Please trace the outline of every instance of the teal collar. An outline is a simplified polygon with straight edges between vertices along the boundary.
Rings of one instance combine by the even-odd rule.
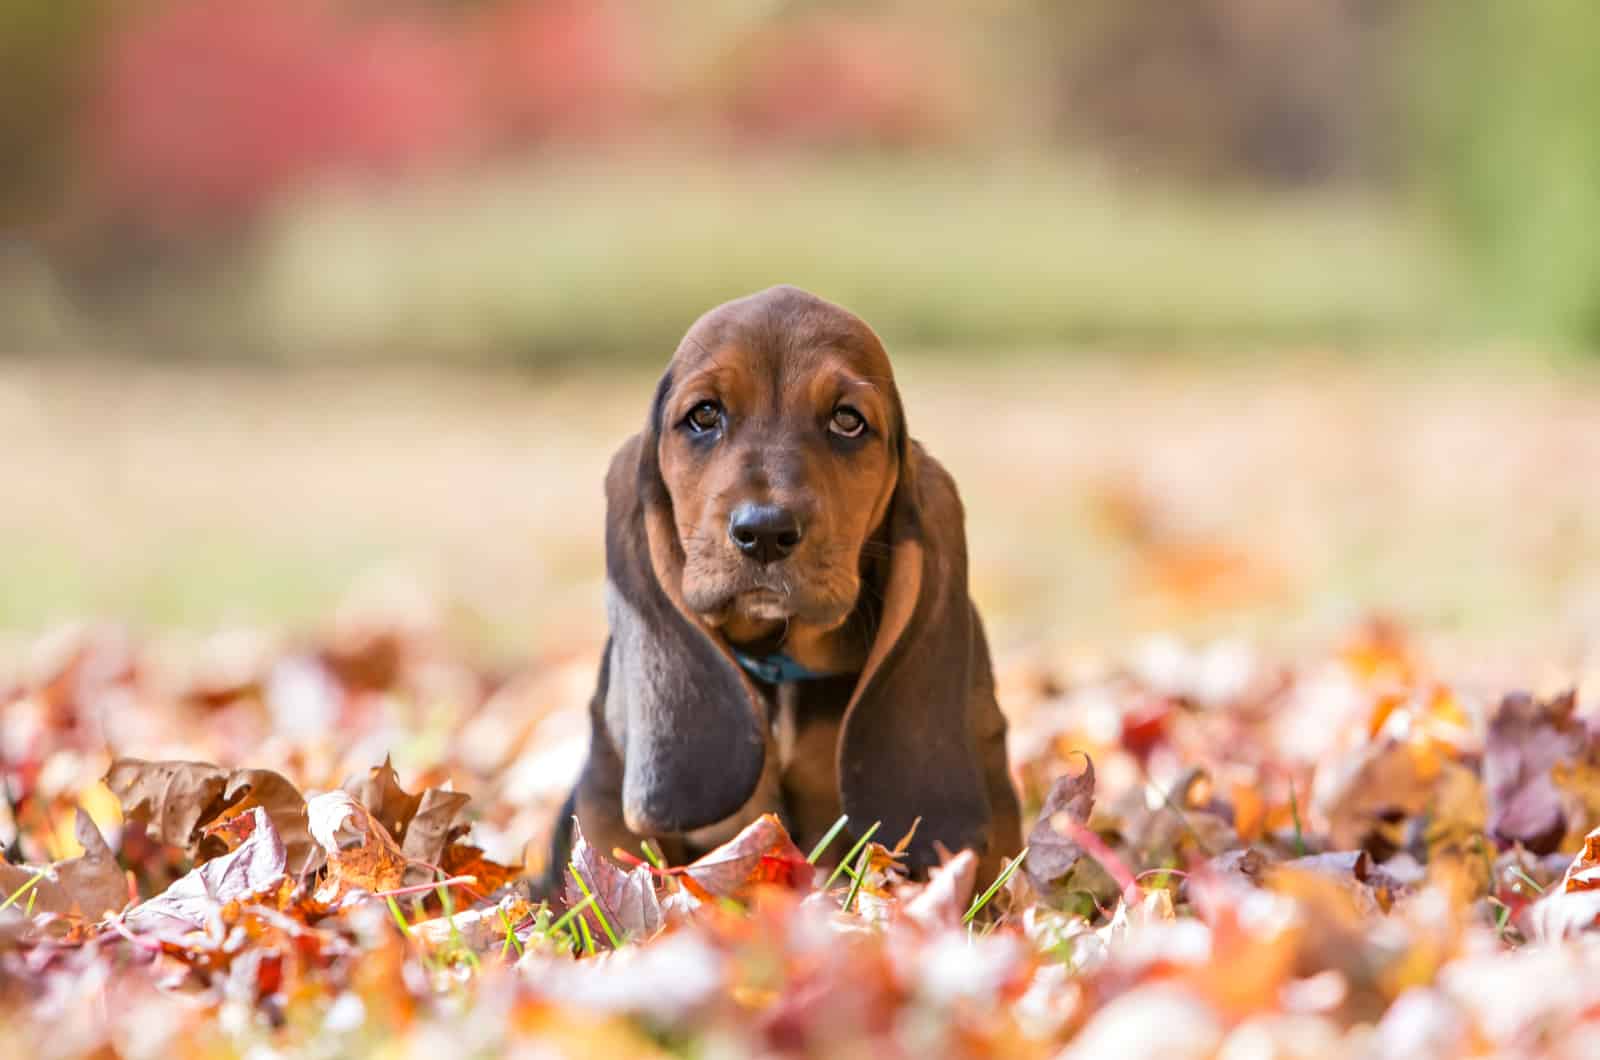
[[[782,652],[776,652],[756,657],[734,649],[733,653],[741,666],[756,679],[768,684],[775,685],[834,677],[838,674],[816,672],[809,669]]]

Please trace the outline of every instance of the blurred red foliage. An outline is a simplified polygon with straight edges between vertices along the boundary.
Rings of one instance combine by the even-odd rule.
[[[92,191],[102,208],[134,214],[159,233],[180,234],[226,228],[247,219],[308,180],[336,174],[384,177],[407,175],[471,158],[491,146],[520,146],[551,139],[583,139],[614,130],[634,104],[637,54],[625,11],[613,4],[568,1],[494,6],[467,14],[412,7],[379,11],[340,0],[182,0],[132,16],[108,42],[86,120],[86,148],[93,161]]]
[[[783,22],[749,39],[742,55],[744,76],[729,106],[734,130],[756,138],[825,146],[854,145],[904,146],[948,139],[956,124],[962,68],[942,41],[903,22],[836,14]]]
[[[393,179],[549,144],[623,143],[675,113],[691,127],[721,129],[741,140],[822,146],[905,145],[944,139],[952,128],[959,64],[945,56],[938,36],[898,22],[859,16],[778,18],[747,26],[730,36],[712,93],[674,112],[646,6],[621,0],[518,0],[467,7],[362,4],[352,0],[178,0],[134,7],[105,41],[85,114],[82,144],[90,161],[88,189],[94,208],[168,238],[233,231],[309,181],[338,177]]]
[[[634,12],[608,0],[548,0],[538,3],[509,3],[488,9],[477,27],[475,45],[484,91],[483,102],[497,142],[514,148],[545,140],[592,141],[625,133],[645,107],[645,32]]]

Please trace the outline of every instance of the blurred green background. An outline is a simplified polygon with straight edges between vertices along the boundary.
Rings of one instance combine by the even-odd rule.
[[[1600,14],[1578,0],[1163,0],[856,2],[576,0],[7,0],[0,8],[0,157],[0,323],[8,350],[78,348],[188,357],[304,362],[434,359],[534,367],[595,357],[656,358],[705,305],[783,279],[865,306],[894,345],[1214,349],[1249,344],[1423,349],[1460,341],[1585,350],[1600,336],[1600,121]]]
[[[98,613],[156,625],[316,621],[371,569],[420,571],[493,640],[599,635],[598,469],[641,413],[651,377],[691,320],[711,304],[779,281],[800,284],[856,309],[882,332],[906,382],[914,426],[956,469],[969,495],[978,599],[1018,636],[1150,628],[1283,628],[1284,621],[1392,605],[1430,625],[1496,629],[1595,612],[1600,530],[1589,495],[1600,460],[1583,427],[1600,414],[1592,352],[1600,346],[1600,8],[1580,0],[1018,0],[825,3],[760,0],[0,0],[0,629]]]

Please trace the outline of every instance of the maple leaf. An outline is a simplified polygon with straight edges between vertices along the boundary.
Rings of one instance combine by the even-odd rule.
[[[127,818],[144,822],[153,834],[163,842],[188,849],[198,844],[200,827],[220,814],[225,806],[224,793],[229,772],[209,763],[181,761],[149,761],[121,757],[112,763],[103,780],[118,799]]]
[[[371,768],[365,776],[352,776],[342,786],[344,791],[356,800],[398,841],[403,837],[407,825],[418,810],[422,796],[406,792],[400,785],[390,757],[386,756],[383,764]]]
[[[241,769],[233,772],[228,778],[223,797],[228,806],[225,816],[233,817],[257,808],[264,809],[285,847],[288,871],[294,877],[313,867],[321,854],[309,833],[306,801],[298,789],[278,772],[262,769]]]
[[[85,852],[80,856],[40,868],[0,862],[0,894],[17,896],[17,903],[38,913],[57,913],[94,921],[107,913],[120,911],[129,900],[128,885],[112,851],[89,815],[79,807],[75,819],[75,836]]]
[[[608,926],[619,938],[642,939],[656,934],[663,926],[665,921],[650,869],[643,865],[626,872],[593,849],[584,837],[580,826],[574,821],[570,863],[565,869],[563,897],[570,909],[592,895],[595,901],[582,914],[597,945],[610,945]],[[575,873],[581,875],[581,885],[575,877]]]
[[[1086,828],[1094,804],[1095,772],[1092,759],[1084,753],[1082,772],[1065,774],[1055,781],[1040,811],[1037,821],[1028,838],[1029,851],[1024,868],[1031,881],[1043,891],[1067,876],[1087,852],[1067,833],[1066,820]]]
[[[402,851],[411,861],[439,865],[443,860],[447,849],[452,842],[467,831],[466,826],[457,824],[456,819],[470,798],[467,794],[438,788],[429,788],[422,793],[418,808],[407,825],[401,838]],[[426,872],[425,867],[413,865],[407,873]]]
[[[363,806],[345,791],[332,791],[314,797],[306,804],[311,835],[322,846],[327,858],[327,875],[313,896],[316,901],[329,906],[336,905],[352,891],[380,892],[399,888],[407,862],[399,847],[381,823]]]
[[[254,821],[249,835],[238,848],[196,867],[157,896],[135,907],[123,917],[122,924],[137,934],[153,936],[172,943],[187,944],[190,933],[207,931],[223,906],[233,902],[248,902],[281,892],[289,882],[286,850],[266,810],[258,807],[251,811]]]
[[[164,842],[184,848],[197,861],[206,861],[228,851],[230,822],[258,807],[265,808],[286,848],[290,872],[296,875],[312,867],[320,855],[307,830],[305,800],[298,788],[280,774],[266,769],[228,770],[209,763],[181,761],[150,761],[121,757],[113,762],[103,780],[117,797],[127,818],[143,822]]]
[[[677,872],[692,879],[699,889],[714,897],[734,897],[758,885],[773,885],[795,890],[809,889],[816,871],[795,844],[778,818],[771,813],[762,815],[729,840]]]
[[[404,875],[407,883],[421,882],[431,877],[430,865],[440,865],[448,846],[466,832],[466,826],[457,823],[458,816],[470,799],[467,794],[440,788],[429,788],[418,794],[408,793],[400,784],[390,758],[386,756],[382,764],[371,769],[365,777],[351,777],[342,788],[367,808],[399,845],[403,853],[411,862]]]

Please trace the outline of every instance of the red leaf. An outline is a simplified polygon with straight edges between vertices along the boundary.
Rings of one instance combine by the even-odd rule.
[[[765,814],[749,825],[737,835],[682,870],[704,891],[715,897],[731,897],[757,885],[774,885],[794,890],[807,890],[813,882],[814,870],[774,814]]]

